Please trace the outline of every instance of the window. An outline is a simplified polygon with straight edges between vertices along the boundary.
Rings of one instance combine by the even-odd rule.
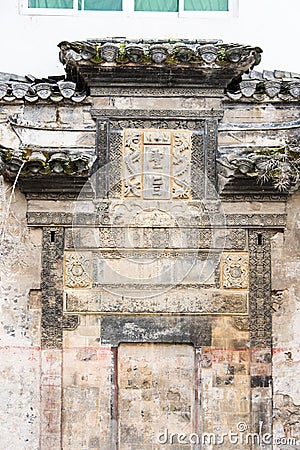
[[[187,11],[228,11],[228,0],[185,0],[184,3],[184,10]]]
[[[122,11],[122,0],[78,0],[78,2],[73,0],[28,0],[28,8],[49,9],[54,9],[58,10],[65,9],[77,10],[102,11]]]
[[[96,11],[94,10],[107,11],[122,11],[122,0],[80,0],[78,6],[79,10],[91,10]]]
[[[228,0],[185,0],[181,1],[175,0],[135,0],[134,9],[136,11],[144,11],[169,12],[192,11],[228,11]]]
[[[134,5],[134,9],[135,11],[150,12],[178,12],[178,1],[176,0],[135,0]]]
[[[31,14],[72,14],[90,11],[95,12],[114,12],[131,14],[132,13],[174,13],[180,16],[194,16],[200,14],[205,16],[208,14],[222,14],[232,12],[235,8],[238,0],[21,0],[23,3],[23,12]]]
[[[73,0],[28,0],[28,7],[31,8],[46,8],[65,9],[73,9]]]

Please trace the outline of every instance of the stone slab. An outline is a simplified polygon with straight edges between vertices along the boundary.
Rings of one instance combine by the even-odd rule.
[[[101,324],[100,339],[102,344],[107,344],[117,347],[121,342],[134,343],[141,342],[180,343],[193,344],[196,346],[206,346],[211,345],[211,319],[204,317],[159,317],[159,319],[154,317],[145,317],[133,316],[129,317],[115,316],[104,316],[101,320]]]
[[[174,288],[162,293],[148,290],[146,286],[146,289],[137,293],[140,297],[134,296],[134,292],[124,295],[124,288],[120,288],[117,295],[108,291],[79,291],[68,291],[65,295],[65,308],[68,313],[76,313],[83,314],[87,313],[102,314],[117,314],[121,313],[126,314],[173,314],[175,313],[201,315],[212,314],[235,314],[239,315],[248,314],[248,294],[245,292],[227,292],[221,291]]]

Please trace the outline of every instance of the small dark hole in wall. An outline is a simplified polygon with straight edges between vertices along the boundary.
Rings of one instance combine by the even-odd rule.
[[[55,241],[55,231],[51,231],[50,234],[50,239],[51,243],[54,243]]]
[[[257,243],[258,245],[262,245],[262,234],[259,233],[257,236]]]

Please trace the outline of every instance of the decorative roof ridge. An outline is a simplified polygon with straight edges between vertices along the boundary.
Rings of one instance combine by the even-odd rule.
[[[262,73],[254,70],[250,70],[249,72],[244,74],[238,79],[230,83],[226,90],[226,95],[232,100],[252,99],[259,102],[268,101],[297,101],[300,97],[300,74],[284,71],[275,70],[271,71],[264,70]]]
[[[65,77],[58,77],[37,79],[30,75],[24,77],[8,74],[0,73],[0,102],[10,103],[16,101],[26,101],[30,103],[36,102],[40,100],[56,103],[66,100],[70,100],[76,103],[84,101],[87,95],[85,91],[79,91],[76,85],[73,81],[66,80]]]
[[[165,44],[163,43],[171,44],[178,43],[191,44],[212,44],[223,43],[223,40],[219,39],[198,39],[176,38],[164,38],[156,39],[148,38],[150,39],[144,38],[137,38],[115,37],[107,37],[103,38],[89,38],[85,41],[75,41],[79,43],[83,42],[87,42],[92,44],[97,43],[103,44],[108,42],[109,43],[114,43],[118,44],[122,43],[145,44]]]
[[[136,64],[141,65],[157,64],[170,65],[175,65],[191,64],[199,66],[210,66],[210,67],[248,63],[252,66],[256,65],[260,62],[262,50],[258,47],[247,46],[238,44],[225,44],[220,40],[209,40],[197,39],[193,40],[181,39],[165,39],[153,40],[117,38],[107,38],[103,39],[96,39],[84,41],[76,41],[72,42],[64,41],[59,44],[60,52],[60,59],[63,64],[67,66],[79,66],[111,64],[118,65]]]

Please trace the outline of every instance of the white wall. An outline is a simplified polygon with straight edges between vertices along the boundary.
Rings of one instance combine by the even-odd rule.
[[[36,76],[59,74],[63,74],[63,68],[58,60],[58,51],[57,44],[63,40],[84,40],[88,38],[115,36],[154,38],[173,38],[177,37],[192,38],[219,38],[226,42],[239,42],[243,44],[258,45],[264,50],[262,62],[258,70],[269,69],[287,70],[300,73],[300,61],[298,49],[299,39],[299,22],[300,4],[299,0],[239,0],[239,16],[226,19],[197,19],[156,17],[148,18],[119,18],[95,13],[78,16],[33,16],[19,14],[19,0],[0,0],[0,22],[1,56],[0,71],[21,74],[31,73]]]

